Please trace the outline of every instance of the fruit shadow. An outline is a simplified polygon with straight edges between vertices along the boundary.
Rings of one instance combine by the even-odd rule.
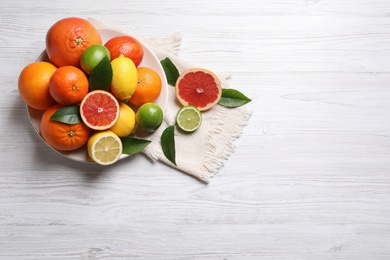
[[[54,150],[45,143],[32,124],[28,108],[22,99],[18,97],[14,99],[13,107],[10,112],[9,120],[15,131],[23,135],[26,140],[25,142],[32,143],[34,150],[29,153],[33,160],[43,167],[48,169],[53,168],[57,165],[66,170],[68,169],[77,174],[84,175],[86,179],[91,180],[97,179],[101,176],[108,170],[107,167],[102,166],[89,162],[80,162],[67,158],[66,155]],[[17,153],[13,156],[19,156]],[[37,113],[41,113],[38,110]],[[52,172],[56,174],[56,171]]]

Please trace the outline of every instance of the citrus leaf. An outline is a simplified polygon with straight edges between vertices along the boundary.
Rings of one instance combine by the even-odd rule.
[[[113,75],[110,59],[106,55],[95,67],[91,72],[89,79],[89,85],[92,91],[93,90],[107,90],[110,88],[111,82]]]
[[[125,154],[134,154],[142,151],[145,147],[151,143],[151,141],[149,140],[136,138],[128,136],[128,137],[121,138],[122,143],[123,147],[122,153]]]
[[[161,144],[163,152],[166,158],[174,164],[176,165],[175,156],[175,148],[174,129],[174,125],[170,125],[172,126],[168,126],[163,132],[161,136]]]
[[[242,93],[234,89],[222,89],[222,94],[221,98],[218,103],[220,105],[227,107],[238,107],[243,105],[251,101],[251,100]]]
[[[171,60],[168,57],[163,60],[160,61],[161,64],[163,68],[169,85],[174,86],[175,86],[177,80],[180,74],[179,74],[178,70]]]
[[[64,106],[57,110],[50,118],[50,120],[52,120],[60,122],[67,124],[76,124],[82,121],[81,116],[80,118],[79,107],[77,106]]]

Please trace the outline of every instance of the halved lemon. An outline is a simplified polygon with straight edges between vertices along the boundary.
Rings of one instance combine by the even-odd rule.
[[[121,156],[123,147],[122,148],[122,143],[119,137],[113,132],[109,130],[97,132],[90,137],[87,145],[88,149],[88,153],[92,160],[99,164],[104,165],[109,165],[114,163],[119,160],[120,156]]]

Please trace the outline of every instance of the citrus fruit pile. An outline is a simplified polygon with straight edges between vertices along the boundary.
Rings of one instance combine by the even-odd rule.
[[[130,36],[116,36],[103,43],[98,30],[87,20],[75,17],[69,17],[60,20],[51,26],[46,35],[46,53],[49,61],[37,61],[26,66],[20,73],[18,84],[19,93],[24,102],[30,107],[43,112],[40,124],[40,134],[49,146],[60,151],[71,151],[86,146],[90,158],[98,164],[107,165],[112,164],[118,160],[122,153],[122,143],[120,138],[130,136],[138,129],[149,132],[155,132],[160,126],[163,119],[163,111],[155,102],[162,90],[162,81],[158,73],[149,67],[140,67],[144,54],[143,46],[138,40]]]

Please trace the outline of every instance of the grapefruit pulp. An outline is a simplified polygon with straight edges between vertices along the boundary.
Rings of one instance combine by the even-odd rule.
[[[91,128],[95,130],[105,130],[110,128],[115,124],[119,117],[119,113],[120,109],[119,104],[116,98],[110,93],[106,91],[100,90],[95,90],[90,92],[85,96],[80,105],[80,115],[84,123]]]
[[[176,96],[179,102],[184,106],[190,105],[195,107],[202,111],[208,110],[217,104],[221,97],[222,93],[222,87],[220,82],[217,76],[212,72],[206,69],[200,68],[192,68],[186,70],[182,72],[177,80],[175,88],[176,90]]]

